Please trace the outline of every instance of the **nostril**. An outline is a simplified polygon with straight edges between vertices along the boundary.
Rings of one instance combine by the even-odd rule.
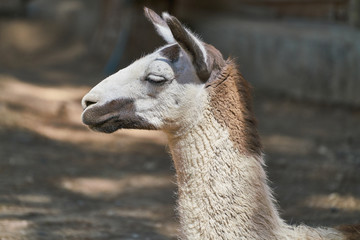
[[[88,107],[91,105],[96,104],[96,102],[88,100],[85,100],[85,106]]]
[[[92,93],[90,94],[88,94],[84,96],[81,102],[82,106],[84,110],[92,105],[94,105],[98,103],[99,102],[99,98],[98,95],[96,95]]]

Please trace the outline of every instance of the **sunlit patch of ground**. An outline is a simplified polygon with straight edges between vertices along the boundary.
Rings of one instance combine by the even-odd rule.
[[[271,151],[280,153],[284,153],[298,155],[304,155],[308,154],[311,150],[313,150],[315,146],[314,142],[310,139],[288,136],[276,134],[268,136],[266,136],[262,139],[266,149],[271,149]]]
[[[28,232],[28,228],[32,225],[28,222],[30,221],[22,220],[0,220],[0,227],[1,239],[26,239],[27,234]]]
[[[356,211],[360,212],[360,199],[350,195],[344,196],[342,196],[336,193],[331,193],[333,194],[325,195],[317,195],[311,196],[307,199],[305,201],[306,206],[313,208],[335,209],[339,209],[345,211]]]
[[[173,187],[171,183],[171,178],[167,175],[163,176],[159,176],[147,175],[142,174],[140,175],[135,175],[127,176],[122,179],[115,179],[93,178],[81,178],[63,179],[60,184],[64,189],[78,193],[83,194],[87,196],[96,198],[101,197],[107,196],[112,197],[121,194],[125,194],[128,192],[139,191],[144,190],[150,188],[154,188]]]

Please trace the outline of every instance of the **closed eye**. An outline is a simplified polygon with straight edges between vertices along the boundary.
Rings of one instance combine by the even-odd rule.
[[[159,85],[164,83],[168,80],[165,77],[157,75],[151,74],[149,74],[149,75],[145,77],[145,81],[149,82],[153,84],[159,84]]]

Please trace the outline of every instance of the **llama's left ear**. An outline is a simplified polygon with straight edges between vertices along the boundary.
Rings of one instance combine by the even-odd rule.
[[[166,13],[163,13],[161,17],[152,10],[148,8],[144,7],[145,16],[152,22],[159,35],[168,43],[178,43],[181,47],[185,51],[189,54],[192,59],[192,61],[198,76],[202,81],[206,82],[210,78],[211,71],[207,63],[207,53],[203,44],[196,36],[183,26],[177,18]]]
[[[162,16],[166,23],[170,29],[173,37],[176,41],[191,57],[196,71],[198,76],[201,80],[205,82],[209,79],[211,72],[208,66],[207,61],[207,53],[203,43],[192,33],[187,29],[183,26],[177,18],[166,13],[163,13]]]
[[[156,13],[152,10],[146,7],[144,7],[144,13],[147,18],[154,26],[159,35],[168,43],[174,43],[176,42],[166,22]]]

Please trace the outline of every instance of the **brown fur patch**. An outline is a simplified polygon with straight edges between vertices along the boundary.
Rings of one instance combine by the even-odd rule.
[[[177,44],[175,44],[161,50],[160,53],[163,56],[167,58],[172,62],[176,62],[178,60],[180,52],[180,46]]]
[[[342,225],[335,228],[344,234],[346,238],[344,239],[349,240],[360,240],[360,224],[356,225]]]
[[[133,129],[145,129],[152,130],[156,128],[135,114],[135,110],[134,101],[130,99],[117,99],[109,102],[103,105],[98,106],[94,106],[86,110],[83,115],[83,123],[89,126],[91,129],[107,133],[111,133],[117,130],[122,128]]]
[[[231,61],[227,61],[227,64],[219,74],[217,78],[208,82],[206,86],[210,94],[211,100],[210,102],[212,111],[218,122],[229,129],[230,137],[231,139],[242,153],[260,155],[262,151],[261,144],[257,129],[257,124],[253,112],[252,105],[251,88],[249,83],[245,80],[237,69],[237,66]]]

